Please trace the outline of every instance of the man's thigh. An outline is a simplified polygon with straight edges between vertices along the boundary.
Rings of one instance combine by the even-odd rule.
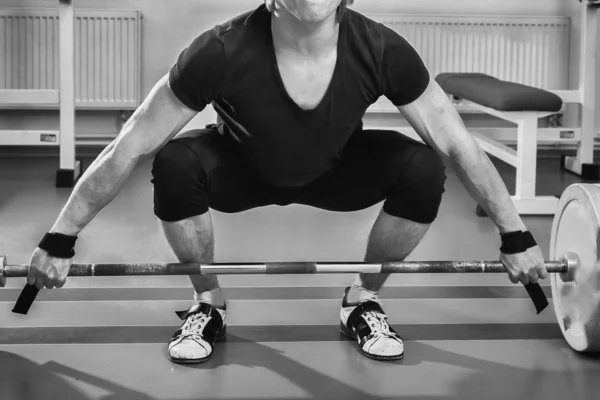
[[[335,168],[309,186],[296,202],[332,211],[345,212],[362,210],[386,200],[384,208],[393,215],[413,220],[430,220],[433,214],[437,215],[437,209],[441,200],[445,178],[443,162],[432,149],[422,143],[407,137],[397,132],[384,130],[365,130],[354,135],[342,152],[341,157]]]
[[[160,215],[165,215],[170,219],[182,219],[206,212],[210,208],[221,212],[232,213],[242,212],[254,208],[278,203],[281,195],[262,181],[252,166],[244,160],[227,138],[223,137],[214,129],[205,129],[185,132],[166,145],[156,157],[153,170],[155,189],[155,206]]]

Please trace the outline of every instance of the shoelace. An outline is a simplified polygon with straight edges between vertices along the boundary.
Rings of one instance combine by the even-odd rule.
[[[191,335],[202,336],[202,332],[207,324],[209,320],[209,316],[203,313],[198,313],[190,316],[186,319],[186,321],[182,327],[182,335]]]
[[[385,318],[381,314],[370,311],[364,313],[364,317],[371,328],[372,334],[377,336],[382,335],[391,337],[396,335],[390,331],[390,328]]]

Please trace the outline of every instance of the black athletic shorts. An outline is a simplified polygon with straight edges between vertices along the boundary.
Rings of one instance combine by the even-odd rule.
[[[152,170],[154,189],[154,208],[156,216],[163,221],[172,222],[203,214],[212,209],[226,213],[237,213],[263,206],[300,204],[337,212],[348,212],[362,210],[382,202],[384,211],[390,215],[425,224],[431,223],[436,219],[444,190],[446,176],[444,164],[438,155],[429,147],[397,132],[385,130],[362,130],[355,133],[340,154],[336,163],[329,171],[305,186],[290,188],[274,187],[265,183],[250,164],[241,157],[228,139],[220,135],[215,126],[209,126],[205,129],[190,131],[166,144],[155,157]]]

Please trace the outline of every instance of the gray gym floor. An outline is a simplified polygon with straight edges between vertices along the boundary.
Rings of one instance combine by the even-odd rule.
[[[43,291],[27,317],[10,313],[25,280],[13,279],[0,293],[0,400],[75,399],[236,399],[547,399],[597,399],[600,392],[600,358],[574,354],[563,340],[551,307],[537,316],[523,287],[512,285],[505,275],[428,275],[392,276],[382,293],[385,308],[395,329],[407,340],[405,360],[386,364],[365,358],[357,352],[355,343],[339,336],[338,313],[343,288],[352,281],[353,275],[290,276],[227,276],[220,279],[229,299],[228,342],[218,344],[213,359],[199,366],[176,366],[166,359],[166,344],[180,323],[173,312],[189,306],[193,290],[185,277],[109,278],[71,278],[63,290]],[[363,256],[367,234],[380,206],[356,213],[336,214],[301,206],[263,208],[236,215],[213,213],[217,244],[216,257],[219,262],[318,260],[359,261]],[[8,256],[10,263],[26,263],[41,236],[49,229],[71,191],[53,188],[57,159],[41,158],[4,158],[0,160],[0,253]],[[149,162],[138,169],[121,194],[80,236],[76,261],[87,262],[175,261],[153,214]],[[410,260],[498,259],[499,236],[491,221],[474,216],[475,204],[450,170],[440,216]],[[561,172],[558,158],[539,160],[539,194],[558,195],[578,177]],[[547,256],[552,217],[527,217],[523,218]],[[497,163],[509,189],[514,189],[513,169]]]

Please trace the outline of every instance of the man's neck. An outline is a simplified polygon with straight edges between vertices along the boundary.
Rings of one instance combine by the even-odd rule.
[[[305,55],[316,56],[329,53],[333,49],[337,47],[339,32],[339,23],[337,22],[336,13],[334,13],[326,20],[320,23],[310,24],[305,23],[299,20],[285,10],[282,10],[272,14],[271,25],[274,40],[277,46],[284,46],[291,50],[298,52]]]

